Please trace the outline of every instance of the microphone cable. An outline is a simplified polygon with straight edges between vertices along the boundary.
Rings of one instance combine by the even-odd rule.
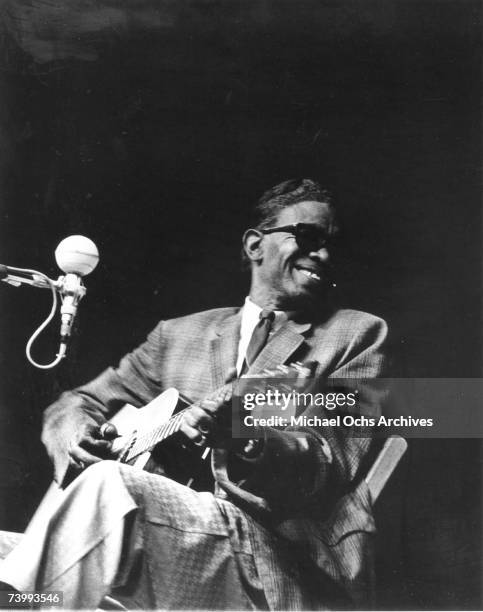
[[[52,307],[47,317],[33,333],[27,343],[25,349],[26,357],[31,364],[40,369],[49,369],[54,367],[59,364],[61,360],[65,357],[66,351],[66,342],[61,342],[60,347],[55,359],[50,364],[40,364],[34,360],[31,353],[31,349],[34,342],[40,334],[48,325],[52,320],[57,310],[58,300],[55,284],[51,279],[44,274],[36,270],[19,268],[9,266],[9,270],[20,274],[31,275],[34,279],[38,277],[50,288],[52,296]],[[22,279],[22,282],[26,282],[35,286],[36,280]],[[16,283],[13,280],[12,284]]]

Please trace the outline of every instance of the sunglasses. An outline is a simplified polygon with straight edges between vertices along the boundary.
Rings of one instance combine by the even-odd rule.
[[[269,234],[277,232],[284,232],[291,233],[295,238],[297,245],[302,251],[307,252],[317,251],[330,245],[333,240],[333,236],[329,236],[326,231],[315,225],[306,223],[297,223],[289,225],[265,229],[261,229],[260,232],[264,234]]]

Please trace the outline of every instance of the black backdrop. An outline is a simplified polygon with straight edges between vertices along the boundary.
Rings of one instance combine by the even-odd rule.
[[[455,0],[338,2],[309,0],[273,1],[94,1],[29,3],[25,0],[2,3],[2,70],[0,74],[0,262],[58,274],[52,252],[62,237],[79,232],[93,238],[102,254],[98,269],[87,278],[88,294],[81,306],[77,334],[67,361],[54,371],[40,372],[29,366],[23,354],[25,341],[50,308],[47,292],[0,287],[2,310],[0,356],[1,375],[0,528],[22,529],[51,477],[39,440],[41,410],[61,390],[88,379],[140,341],[160,318],[241,302],[248,286],[239,264],[240,238],[255,198],[268,186],[294,176],[313,176],[335,187],[345,225],[348,264],[341,269],[337,289],[341,303],[383,316],[391,326],[393,352],[399,376],[466,377],[481,376],[481,3]],[[413,441],[406,457],[378,505],[380,605],[387,608],[480,609],[480,443],[476,440]],[[57,329],[53,326],[39,342],[34,355],[47,362],[56,352]]]

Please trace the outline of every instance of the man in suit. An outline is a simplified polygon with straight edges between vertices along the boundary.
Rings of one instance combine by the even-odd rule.
[[[227,396],[212,393],[237,373],[255,374],[293,361],[314,363],[316,379],[374,379],[382,375],[384,365],[383,346],[387,330],[384,321],[367,313],[337,309],[331,302],[330,251],[337,227],[331,195],[313,180],[287,181],[266,192],[257,205],[258,222],[243,235],[244,256],[251,267],[251,289],[243,307],[217,309],[159,323],[146,342],[87,385],[66,394],[46,410],[43,439],[54,465],[55,480],[62,483],[69,468],[88,468],[61,494],[54,508],[37,514],[24,537],[0,567],[0,580],[20,590],[62,590],[66,607],[96,607],[109,592],[129,607],[180,609],[327,609],[362,604],[371,582],[370,538],[374,528],[369,496],[362,479],[371,444],[369,436],[356,436],[350,427],[335,431],[319,426],[294,426],[283,429],[259,428],[255,440],[233,440],[226,424]],[[168,387],[175,387],[195,404],[184,413],[180,428],[185,445],[214,446],[211,459],[214,491],[196,492],[161,475],[152,475],[108,459],[111,447],[107,422],[126,402],[140,408]],[[306,416],[324,415],[322,407],[307,406]]]

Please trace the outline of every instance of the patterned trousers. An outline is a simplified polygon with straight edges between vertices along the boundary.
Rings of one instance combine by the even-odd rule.
[[[0,580],[11,585],[20,591],[62,591],[64,608],[96,608],[108,593],[129,608],[152,609],[207,609],[242,610],[267,609],[266,599],[256,569],[252,547],[252,527],[243,512],[229,502],[207,493],[199,493],[159,475],[153,475],[113,461],[104,461],[90,467],[64,491],[58,491],[53,501],[40,507],[23,536],[4,533],[0,541],[0,549],[14,548],[0,563]]]

